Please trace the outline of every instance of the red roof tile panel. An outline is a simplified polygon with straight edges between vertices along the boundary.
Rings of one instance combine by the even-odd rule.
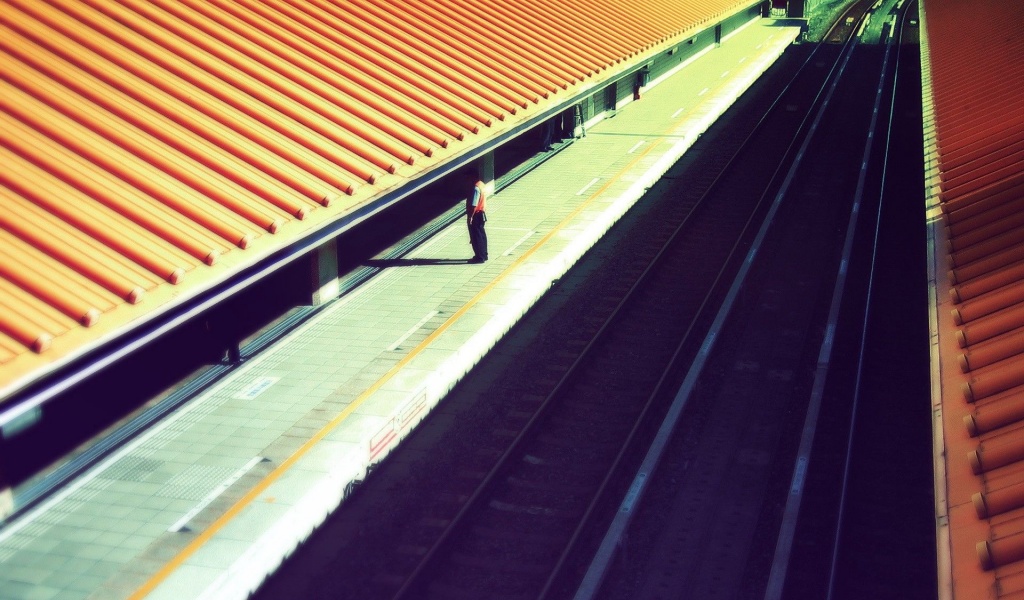
[[[949,278],[936,280],[938,362],[935,367],[940,379],[941,421],[936,436],[943,443],[937,447],[937,480],[947,485],[936,490],[940,533],[948,525],[948,547],[939,546],[940,565],[948,564],[950,571],[939,576],[949,587],[940,587],[940,598],[1018,598],[1024,590],[1024,370],[1024,152],[1024,95],[1019,94],[1024,82],[1024,40],[1017,31],[1024,20],[1024,3],[983,0],[966,5],[952,0],[924,0],[922,17],[927,35],[922,39],[926,106],[932,106],[931,123],[926,123],[927,154],[936,160],[930,176],[945,226],[936,230],[940,265],[948,268]]]

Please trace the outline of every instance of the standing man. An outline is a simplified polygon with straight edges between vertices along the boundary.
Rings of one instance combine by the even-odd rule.
[[[468,262],[475,263],[485,263],[488,257],[487,244],[487,238],[485,230],[486,216],[486,195],[484,183],[480,179],[477,171],[473,169],[467,169],[464,173],[466,180],[472,187],[472,191],[467,195],[466,202],[467,221],[471,245],[475,256]]]

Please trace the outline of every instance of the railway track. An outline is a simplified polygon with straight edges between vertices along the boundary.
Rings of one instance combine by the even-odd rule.
[[[319,533],[261,591],[263,598],[276,597],[303,584],[305,596],[379,598],[520,598],[571,597],[672,400],[745,258],[823,99],[849,59],[849,45],[795,46],[757,86],[650,193],[650,198],[580,265],[486,363],[473,381],[460,386],[442,408],[349,501],[350,507]],[[748,398],[729,408],[733,419],[748,413],[764,419],[765,445],[778,448],[787,426]],[[713,409],[698,402],[679,443],[692,454]],[[830,231],[815,249],[821,261],[808,261],[821,273],[839,261]],[[693,541],[706,541],[722,508],[713,506],[715,496],[706,494],[702,526]],[[813,203],[810,208],[825,211],[802,225],[806,230],[843,214],[844,202]],[[718,570],[701,580],[700,569],[677,569],[684,577],[675,590],[714,585]],[[745,520],[746,551],[753,546],[765,519]],[[814,305],[805,305],[792,329],[813,330]],[[746,571],[746,552],[739,551],[729,566],[734,575]],[[789,382],[794,369],[779,368],[777,379],[787,388],[806,382]],[[783,450],[769,449],[765,464],[792,457]],[[765,476],[754,506],[772,494]],[[798,262],[805,247],[796,244],[787,250]],[[844,167],[838,185],[848,185],[850,177]],[[792,361],[806,359],[798,343]],[[745,580],[764,580],[763,569]],[[760,456],[753,465],[768,474]],[[719,435],[719,446],[726,449],[729,439]]]
[[[822,119],[822,140],[849,140],[849,144],[811,143],[805,166],[795,176],[781,225],[765,243],[767,258],[747,290],[751,301],[736,308],[740,317],[723,336],[720,351],[705,370],[723,375],[706,379],[659,478],[685,491],[656,490],[624,552],[629,555],[609,577],[616,585],[603,598],[660,598],[665,590],[683,590],[699,598],[934,598],[934,541],[931,520],[927,365],[921,350],[925,345],[923,274],[916,280],[911,248],[924,249],[923,236],[913,236],[923,203],[920,158],[920,100],[914,51],[899,59],[897,41],[886,69],[886,47],[859,47],[851,58],[849,79],[838,87],[832,115]],[[884,316],[882,324],[869,322],[865,294],[874,287],[875,312]],[[905,89],[898,103],[892,99],[892,71],[898,68]],[[877,263],[889,279],[871,283]],[[772,380],[794,374],[791,386]],[[792,341],[805,339],[802,358]],[[888,182],[880,181],[888,165],[893,166]],[[815,256],[835,255],[814,267]],[[700,414],[707,414],[707,424],[695,423]],[[893,402],[896,387],[905,402]],[[814,288],[820,299],[808,303]],[[828,214],[823,199],[836,208]],[[889,206],[878,204],[889,193]]]
[[[893,86],[878,102],[881,123],[875,137],[886,139],[872,160],[874,193],[864,205],[865,225],[853,243],[864,250],[850,261],[850,281],[866,294],[842,309],[838,323],[832,376],[823,388],[824,403],[819,426],[825,435],[818,435],[809,454],[817,458],[808,470],[804,506],[796,523],[791,562],[785,585],[774,598],[934,598],[937,593],[936,562],[931,481],[929,372],[925,304],[925,238],[922,230],[923,180],[919,58],[915,26],[907,23],[917,10],[915,2],[907,2],[899,12],[887,50]]]

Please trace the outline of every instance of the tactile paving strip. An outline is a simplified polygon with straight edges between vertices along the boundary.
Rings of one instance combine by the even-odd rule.
[[[135,456],[124,456],[104,470],[98,476],[98,478],[124,481],[139,482],[145,481],[151,474],[164,464],[165,461]]]

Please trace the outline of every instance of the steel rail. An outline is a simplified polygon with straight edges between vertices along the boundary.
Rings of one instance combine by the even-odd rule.
[[[839,307],[845,282],[846,269],[841,266],[839,276],[833,293],[825,335],[820,348],[810,401],[807,410],[792,474],[778,539],[764,596],[765,600],[779,600],[782,595],[798,517],[805,487],[807,468],[809,462],[827,375],[834,339],[835,322],[838,318]],[[844,246],[841,265],[848,264],[848,257],[852,246],[853,228],[855,224],[860,200],[858,196],[854,201],[854,207]],[[856,34],[851,36],[844,47],[843,58],[844,69],[856,45]],[[854,9],[861,5],[857,4],[849,8],[843,16],[843,20]],[[865,10],[855,31],[859,30],[867,14]],[[872,137],[870,135],[867,143],[869,148]],[[833,85],[833,92],[838,82],[838,78]],[[858,190],[863,185],[859,181]],[[865,176],[862,168],[861,177]]]
[[[587,525],[587,521],[597,506],[633,439],[634,435],[649,409],[660,395],[669,375],[677,368],[680,355],[688,344],[693,331],[719,286],[742,241],[747,235],[754,217],[767,198],[768,192],[774,187],[783,166],[787,164],[794,147],[801,138],[808,120],[821,94],[825,90],[832,75],[833,67],[786,148],[764,191],[754,207],[748,219],[697,310],[696,315],[685,332],[657,383],[646,402],[645,406],[594,499],[574,533],[569,544],[557,561],[555,569],[538,598],[543,600],[550,592]],[[717,186],[720,180],[730,168],[782,99],[817,53],[820,44],[808,56],[794,75],[777,96],[695,206],[695,210]],[[637,505],[642,498],[646,487],[647,476],[660,459],[659,451],[653,458],[654,462],[637,474],[623,504]],[[591,597],[599,588],[611,559],[609,554],[606,562],[599,567],[598,582],[591,592],[577,593],[577,599]],[[627,521],[614,539],[605,542],[613,553],[626,529],[630,517],[626,517]],[[654,260],[658,260],[682,229],[682,225],[673,234]],[[674,429],[674,422],[663,435],[659,430],[659,436],[667,437]],[[710,345],[704,344],[701,352],[710,350]],[[752,262],[752,255],[746,262]]]
[[[864,365],[867,334],[871,312],[871,301],[874,289],[882,211],[885,199],[884,194],[890,143],[892,134],[900,56],[906,9],[900,0],[896,7],[900,10],[895,62],[897,66],[894,70],[887,126],[877,211],[872,243],[872,249],[864,314],[862,320],[853,395],[850,411],[850,423],[846,445],[839,505],[829,572],[829,579],[826,599],[831,600],[834,595],[840,548],[842,543],[843,525],[847,498],[854,441]],[[882,84],[879,84],[879,93],[875,102],[870,131],[874,130],[881,98]],[[890,37],[886,50],[882,68],[882,77],[884,81],[888,60],[893,43]],[[867,164],[873,138],[870,137],[865,149],[864,164]],[[858,199],[862,190],[864,172],[858,182]]]
[[[704,362],[698,359],[691,368],[650,449],[634,479],[616,517],[608,531],[575,596],[576,600],[583,600],[594,597],[599,591],[616,550],[631,521],[635,506],[641,501],[649,483],[651,474],[659,462],[663,451],[674,430],[680,414],[688,398],[689,390],[699,376]],[[790,143],[758,204],[762,204],[783,166],[787,165],[790,152],[799,139],[805,124],[817,107],[819,112],[788,174],[782,190],[777,194],[772,210],[763,224],[757,240],[752,247],[741,271],[734,280],[730,290],[729,298],[720,310],[712,329],[701,348],[701,359],[706,358],[714,344],[716,333],[731,308],[731,298],[735,296],[744,280],[748,269],[756,256],[760,241],[765,235],[784,192],[811,138],[831,94],[823,100],[820,106],[818,101],[831,84],[833,90],[841,74],[835,71],[843,61],[842,53],[836,61],[807,111],[796,134]],[[819,45],[801,68],[807,64],[817,51]],[[704,311],[707,296],[699,311]],[[850,49],[848,40],[844,53]]]

